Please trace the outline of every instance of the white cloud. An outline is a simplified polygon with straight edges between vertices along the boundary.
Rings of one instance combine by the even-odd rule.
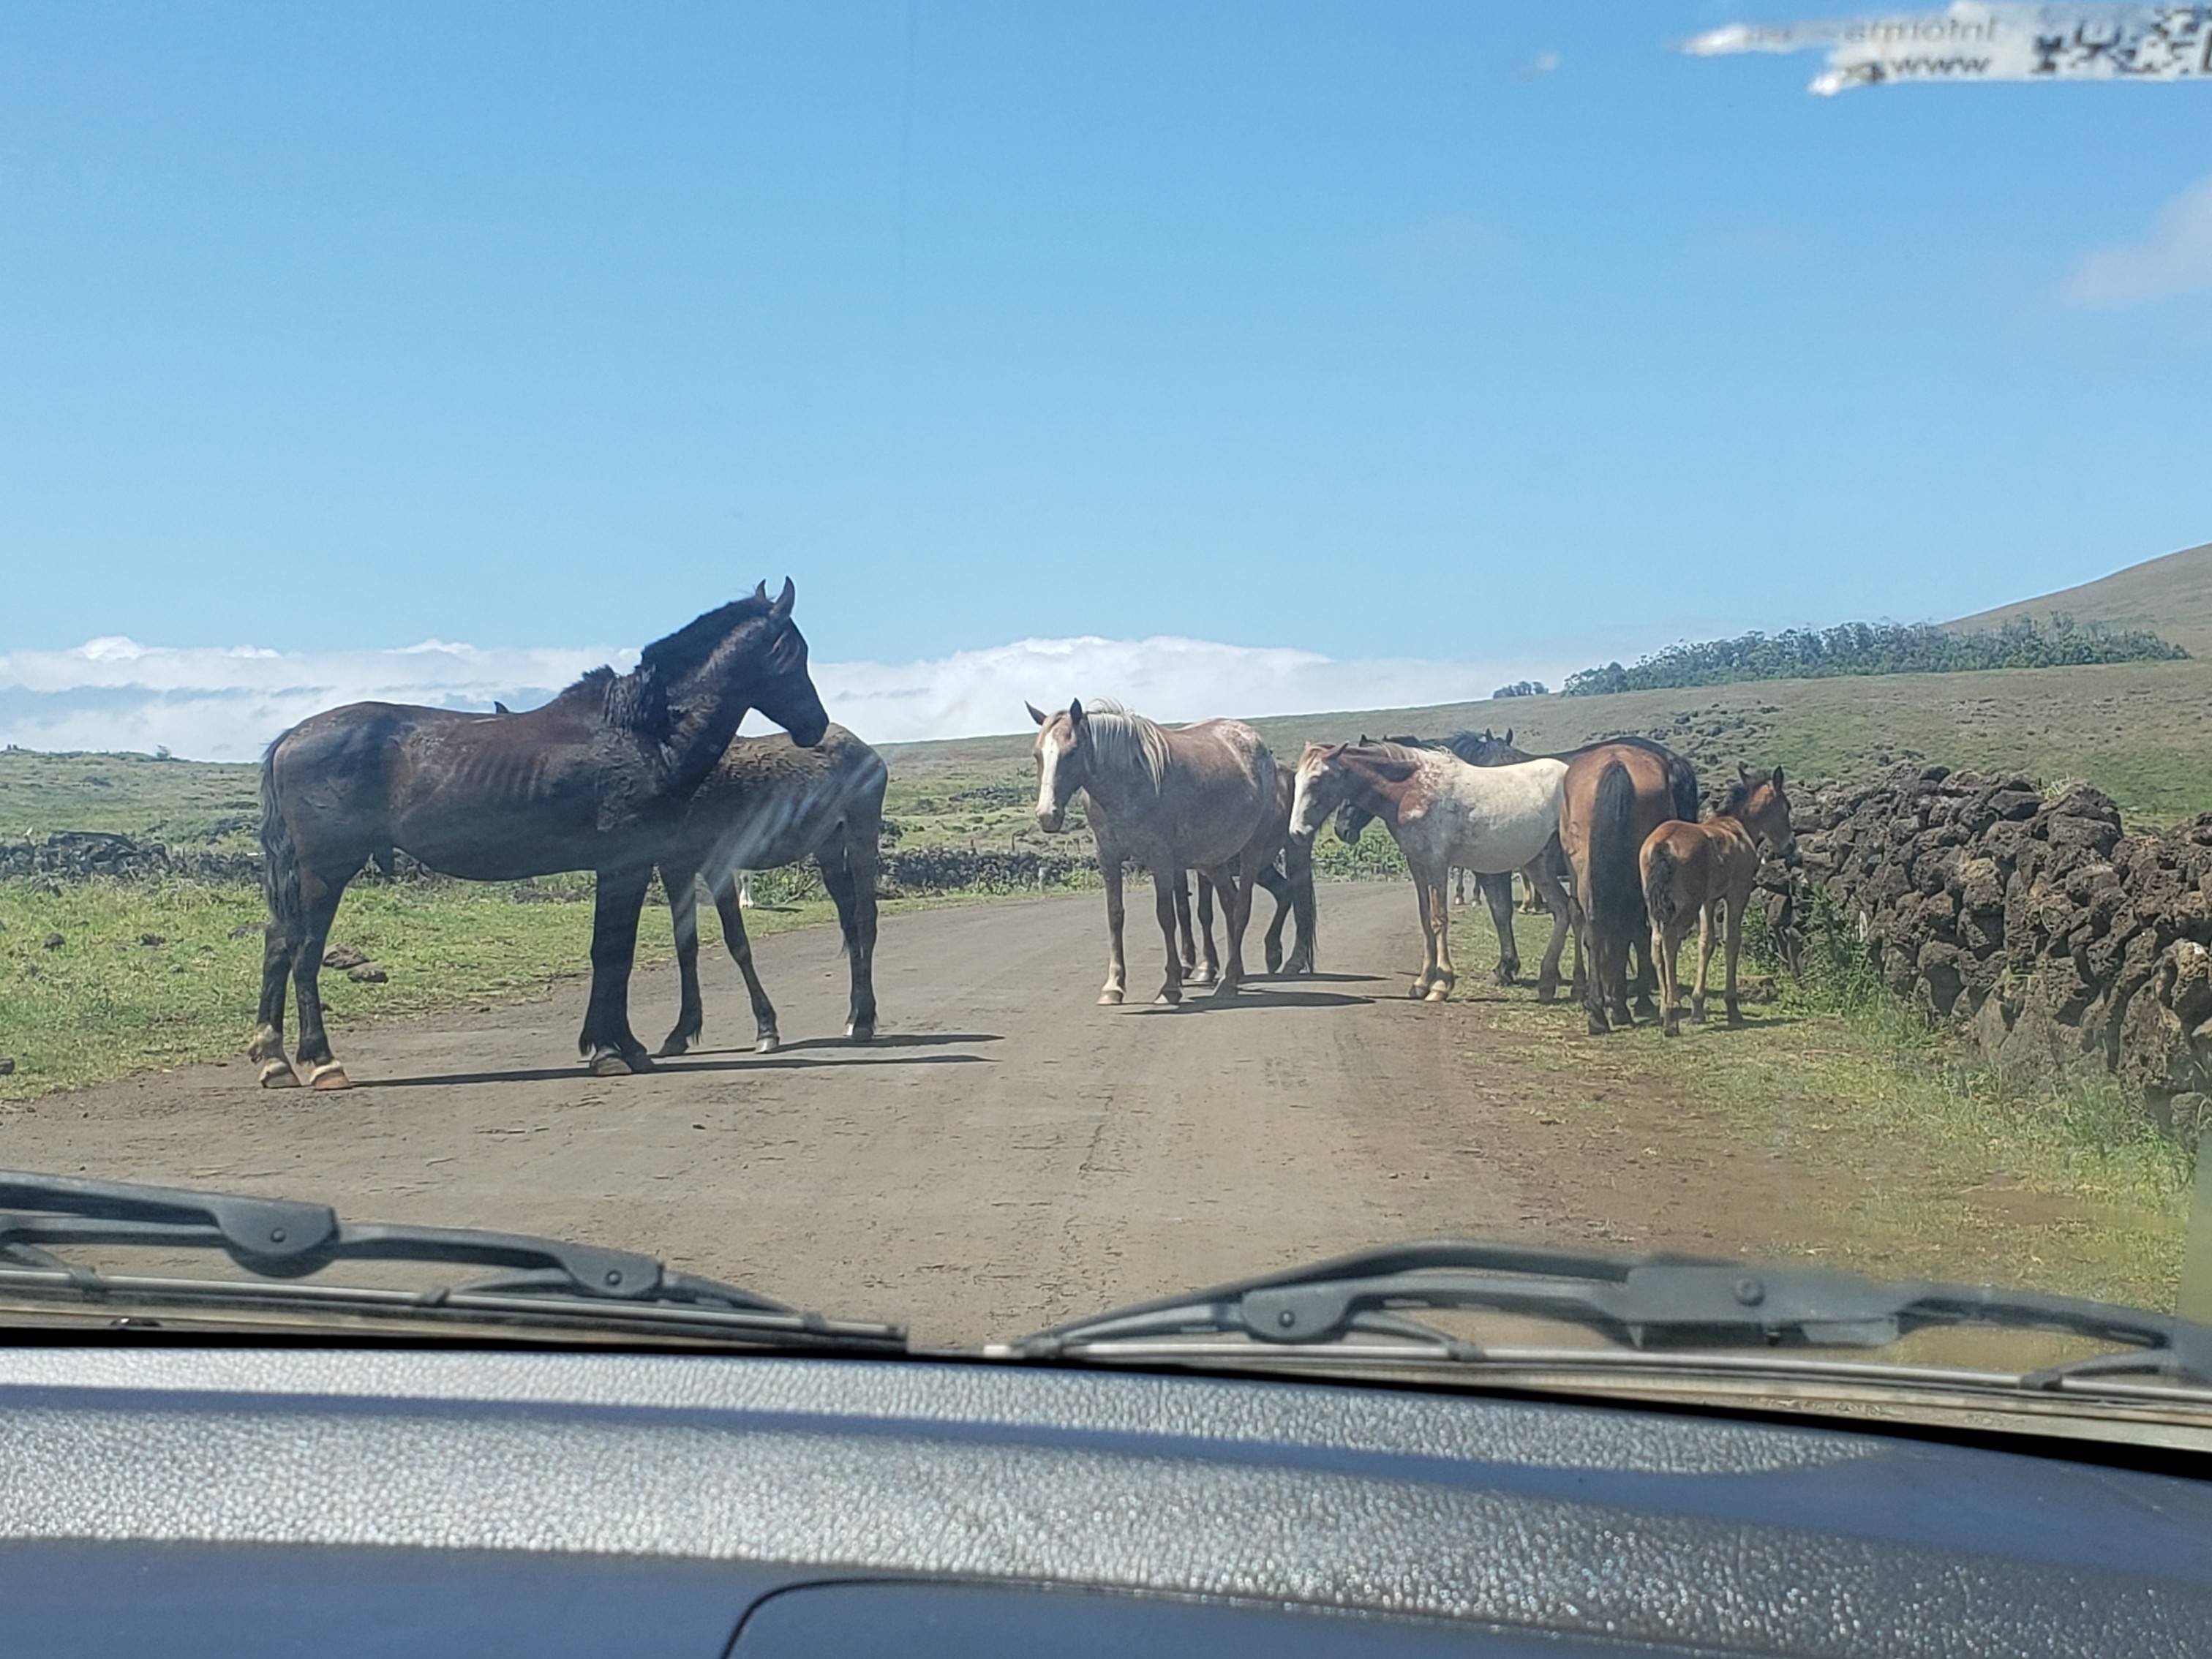
[[[2060,297],[2075,305],[2096,308],[2118,308],[2212,290],[2212,177],[2189,186],[2161,208],[2143,240],[2093,250],[2078,258],[2059,284]]]
[[[170,750],[190,758],[250,760],[279,731],[316,711],[348,702],[373,699],[488,710],[495,699],[527,708],[602,661],[628,667],[635,652],[600,647],[487,649],[437,641],[393,650],[298,653],[255,647],[172,648],[106,637],[70,650],[0,653],[0,741],[39,749]],[[889,742],[1013,731],[1025,726],[1024,701],[1048,707],[1076,696],[1111,696],[1162,720],[1403,707],[1482,697],[1498,684],[1528,676],[1558,681],[1562,664],[1522,658],[1487,661],[1330,658],[1313,652],[1164,637],[1133,641],[1088,638],[1030,640],[907,664],[814,662],[812,674],[833,716],[870,739]]]

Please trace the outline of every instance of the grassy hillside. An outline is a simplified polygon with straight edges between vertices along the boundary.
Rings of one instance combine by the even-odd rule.
[[[1407,708],[1267,718],[1253,722],[1280,755],[1295,755],[1300,744],[1396,732],[1440,733],[1464,727],[1513,727],[1524,748],[1561,750],[1622,730],[1662,733],[1705,768],[1778,763],[1809,779],[1863,776],[1903,758],[2028,771],[2045,779],[2085,778],[2112,794],[2133,819],[2166,823],[2212,808],[2212,663],[2198,661],[2054,669],[1793,681],[1569,698],[1554,696]],[[984,840],[1022,832],[1031,797],[1029,733],[887,747],[894,778],[887,809],[920,836]]]
[[[2133,819],[2160,824],[2212,809],[2212,659],[2184,662],[1751,684],[1567,699],[1557,696],[1265,718],[1255,722],[1279,754],[1294,757],[1304,740],[1511,726],[1526,748],[1556,750],[1621,730],[1662,733],[1705,769],[1779,763],[1810,780],[1863,776],[1903,758],[2028,771],[2046,780],[2084,778],[2112,794]],[[0,836],[71,829],[111,830],[176,842],[248,842],[258,807],[253,768],[118,756],[55,756],[0,751]],[[1033,823],[1030,732],[1000,736],[884,746],[893,772],[887,806],[907,845],[1043,845]]]
[[[2129,567],[2092,582],[1964,617],[1945,626],[1960,629],[1988,629],[2024,617],[2044,622],[2057,614],[2071,614],[2077,621],[2150,629],[2200,656],[2212,655],[2212,542]]]

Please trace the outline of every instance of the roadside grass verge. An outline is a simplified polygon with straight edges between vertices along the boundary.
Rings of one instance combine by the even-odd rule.
[[[0,1105],[153,1068],[240,1059],[258,1006],[265,908],[257,887],[195,883],[126,883],[96,880],[49,888],[44,882],[0,881],[0,1054],[15,1060],[14,1073],[0,1078]],[[331,936],[386,969],[386,983],[355,983],[336,969],[321,975],[327,1018],[342,1049],[348,1028],[457,1008],[528,1000],[586,971],[592,917],[588,877],[532,886],[551,902],[518,902],[506,884],[359,884],[348,892]],[[750,910],[747,932],[757,939],[834,921],[834,908],[817,896]],[[665,962],[673,955],[665,908],[648,905],[640,927],[639,964]],[[701,905],[702,950],[726,965],[719,923],[712,905]],[[957,894],[884,901],[884,915],[981,896]],[[636,1008],[640,1034],[655,1039],[664,1011]]]
[[[1716,994],[1710,1024],[1670,1041],[1652,1024],[1600,1039],[1583,1036],[1580,1009],[1537,1006],[1525,991],[1489,992],[1480,981],[1496,957],[1488,927],[1462,910],[1464,1016],[1488,1029],[1469,1032],[1468,1064],[1495,1063],[1504,1041],[1528,1088],[1513,1109],[1526,1178],[1541,1190],[1547,1147],[1571,1147],[1613,1173],[1600,1202],[1581,1201],[1595,1238],[1620,1246],[1793,1259],[1888,1277],[1937,1278],[2033,1286],[2160,1308],[2173,1307],[2190,1209],[2189,1155],[2160,1137],[2106,1079],[2084,1079],[2025,1088],[2006,1085],[1871,979],[1815,966],[1802,984],[1776,975],[1774,1000],[1746,1004],[1747,1026],[1727,1029]],[[1534,962],[1549,923],[1525,917],[1516,933],[1523,961]]]

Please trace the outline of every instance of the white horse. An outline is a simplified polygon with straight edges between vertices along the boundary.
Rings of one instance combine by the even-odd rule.
[[[1555,924],[1537,981],[1540,1001],[1556,996],[1560,955],[1570,923],[1570,902],[1544,856],[1559,825],[1565,763],[1545,758],[1503,766],[1474,766],[1447,750],[1387,743],[1305,746],[1296,775],[1291,833],[1309,839],[1336,809],[1346,802],[1384,823],[1404,854],[1417,889],[1425,944],[1424,964],[1410,994],[1441,1002],[1456,981],[1449,949],[1450,871],[1461,866],[1485,875],[1521,871],[1544,896]],[[1501,960],[1499,982],[1509,982]]]

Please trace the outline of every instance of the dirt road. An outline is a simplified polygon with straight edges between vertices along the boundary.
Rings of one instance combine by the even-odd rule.
[[[348,1217],[544,1231],[635,1249],[828,1311],[904,1321],[921,1341],[965,1341],[1373,1243],[1453,1233],[1581,1246],[1817,1258],[1883,1273],[2028,1282],[2159,1300],[2178,1261],[2178,1211],[2150,1212],[2107,1181],[2025,1179],[2005,1144],[1946,1108],[1914,1116],[1892,1062],[1836,1025],[1759,1011],[1746,1030],[1583,1037],[1579,1011],[1487,982],[1486,922],[1459,915],[1460,993],[1440,1008],[1405,999],[1419,948],[1409,890],[1395,884],[1323,887],[1322,979],[1259,984],[1230,1002],[1095,1007],[1104,951],[1097,895],[932,909],[886,917],[878,966],[883,1034],[868,1048],[842,1042],[845,975],[834,929],[794,931],[757,946],[788,1046],[756,1057],[741,984],[719,953],[706,969],[710,1049],[641,1077],[593,1079],[572,1058],[585,988],[572,981],[549,1000],[335,1034],[358,1088],[338,1095],[261,1093],[246,1061],[149,1074],[0,1111],[0,1164],[326,1199]],[[635,1024],[650,1036],[673,1014],[672,975],[651,970],[635,987]],[[1131,991],[1143,999],[1158,986],[1158,935],[1131,915]],[[1525,961],[1541,949],[1533,922],[1520,939]]]
[[[350,1216],[553,1231],[638,1248],[817,1307],[906,1319],[926,1338],[967,1339],[1408,1233],[1510,1231],[1517,1212],[1515,1180],[1469,1150],[1448,1024],[1403,998],[1417,937],[1407,894],[1392,887],[1332,887],[1324,894],[1324,960],[1348,971],[1172,1009],[1093,1006],[1103,957],[1100,900],[1089,896],[926,911],[886,920],[878,961],[884,1032],[870,1048],[842,1042],[844,970],[833,932],[815,928],[763,941],[758,954],[788,1045],[775,1056],[753,1056],[742,989],[725,959],[709,963],[709,1044],[725,1044],[634,1079],[593,1079],[570,1060],[583,988],[542,1002],[337,1036],[358,1089],[335,1096],[260,1093],[245,1062],[165,1073],[37,1103],[0,1121],[0,1163],[326,1198]],[[658,1031],[674,1001],[670,975],[641,974],[633,1000],[641,1031]],[[1157,987],[1158,937],[1131,916],[1132,995]]]

